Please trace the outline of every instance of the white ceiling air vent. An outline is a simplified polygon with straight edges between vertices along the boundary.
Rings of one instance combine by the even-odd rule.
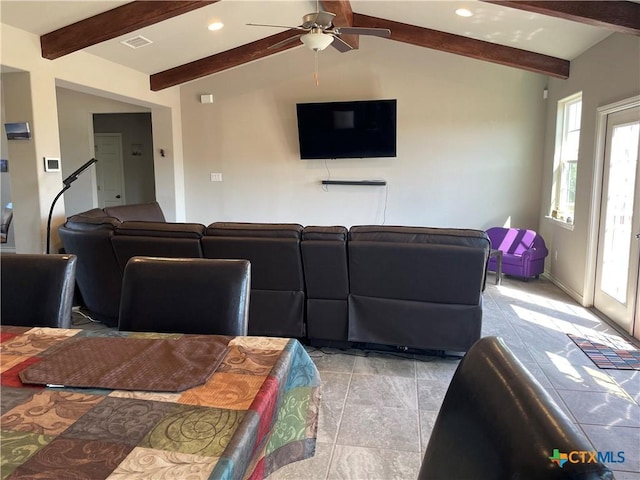
[[[140,35],[123,41],[121,43],[131,48],[135,49],[143,47],[153,43],[152,41]]]

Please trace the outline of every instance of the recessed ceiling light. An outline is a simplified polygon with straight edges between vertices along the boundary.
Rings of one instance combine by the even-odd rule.
[[[455,13],[458,15],[464,17],[469,17],[473,16],[473,12],[465,8],[460,8],[455,11]]]
[[[214,31],[222,29],[224,25],[222,22],[216,21],[217,22],[213,22],[207,26],[210,31]]]

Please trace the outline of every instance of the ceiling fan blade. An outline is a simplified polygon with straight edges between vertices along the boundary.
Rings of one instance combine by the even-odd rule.
[[[294,41],[301,39],[299,38],[304,34],[299,34],[294,36],[293,36],[269,46],[269,47],[266,48],[269,50],[278,48],[293,42]]]
[[[354,27],[336,27],[334,31],[338,34],[348,34],[365,35],[382,37],[386,38],[390,37],[391,33],[390,29],[378,28]]]
[[[248,23],[247,26],[260,26],[269,27],[282,28],[289,29],[304,30],[308,30],[299,26],[286,26],[280,25],[266,24],[262,24]]]
[[[303,20],[302,27],[307,28],[311,28],[315,26],[319,26],[325,29],[330,27],[334,18],[335,18],[336,14],[329,12],[321,11],[316,12],[312,13],[303,16]]]
[[[352,50],[353,48],[346,42],[336,35],[334,35],[334,40],[331,45],[339,51],[339,52],[344,53]]]

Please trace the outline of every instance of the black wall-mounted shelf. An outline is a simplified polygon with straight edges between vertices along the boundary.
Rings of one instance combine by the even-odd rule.
[[[320,182],[324,185],[346,185],[367,186],[384,186],[387,184],[386,180],[323,180]]]

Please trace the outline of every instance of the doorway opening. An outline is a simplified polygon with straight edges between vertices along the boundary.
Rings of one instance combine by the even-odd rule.
[[[107,113],[93,115],[93,123],[95,154],[98,161],[96,165],[96,183],[98,207],[125,204],[148,203],[156,200],[152,126],[151,113]]]

